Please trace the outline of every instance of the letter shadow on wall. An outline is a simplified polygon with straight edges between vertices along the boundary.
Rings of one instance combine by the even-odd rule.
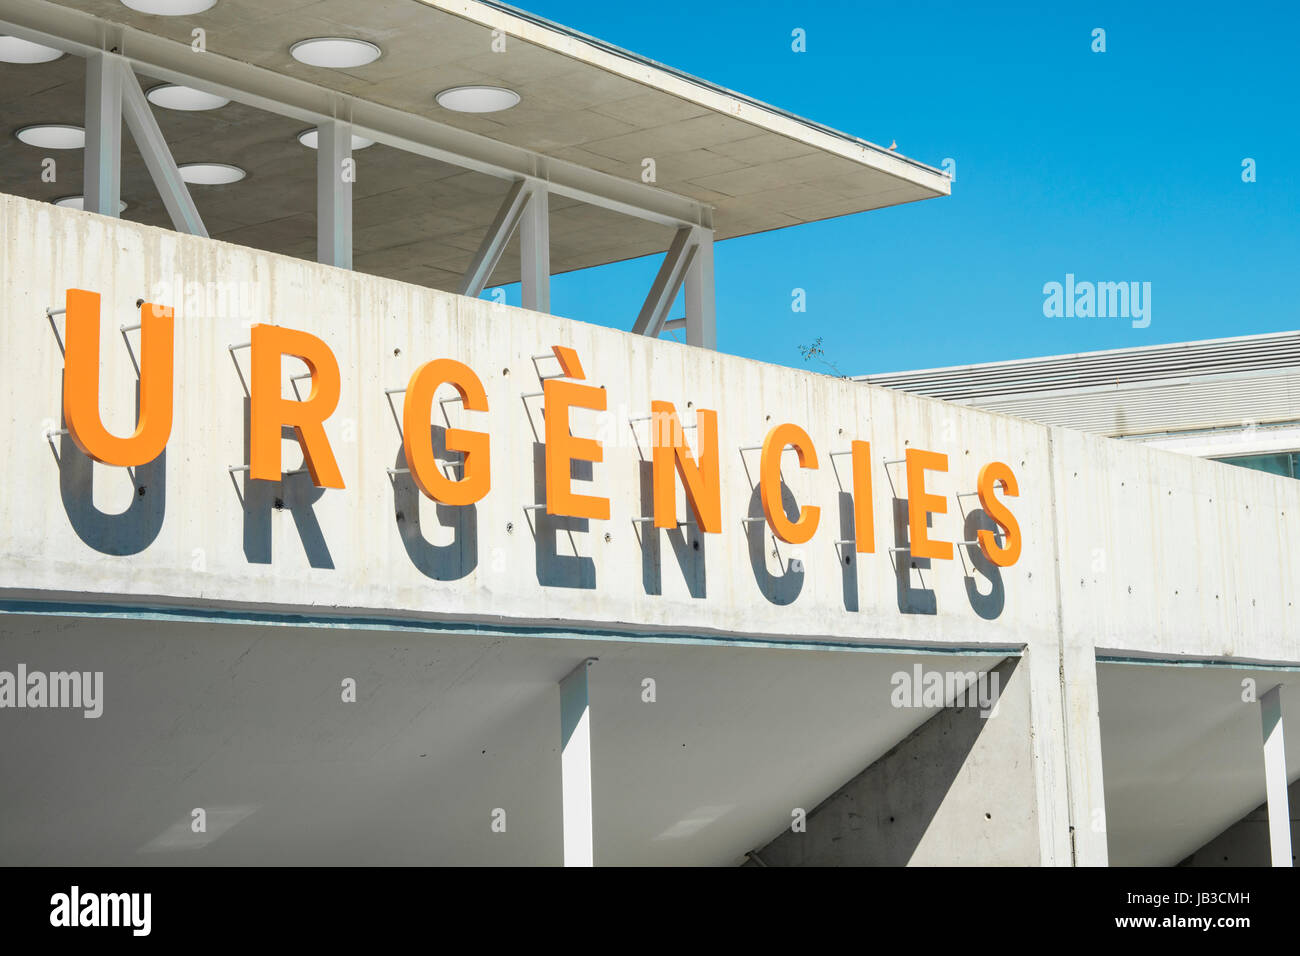
[[[913,571],[922,571],[931,569],[930,558],[913,558],[909,550],[900,550],[893,552],[897,589],[897,603],[901,613],[937,615],[937,602],[935,592],[931,589],[914,587],[912,581]],[[901,549],[910,549],[908,503],[906,499],[893,498],[894,546]],[[924,583],[923,577],[918,574],[918,578]],[[927,516],[927,526],[931,517]]]
[[[441,525],[452,530],[452,540],[446,545],[433,544],[423,533],[420,518],[421,492],[409,473],[393,475],[395,520],[403,546],[415,567],[428,578],[447,581],[462,579],[475,569],[478,562],[477,505],[457,506],[435,503],[436,514]],[[445,427],[431,426],[435,457],[446,458]],[[395,469],[408,468],[403,447],[399,445],[394,464]],[[463,462],[454,466],[457,470],[456,478],[463,477]]]
[[[691,597],[697,599],[706,598],[706,570],[702,531],[692,523],[671,529],[663,529],[671,545]],[[636,529],[641,541],[643,586],[648,595],[662,595],[662,544],[663,536],[651,521],[642,521]],[[641,515],[653,516],[653,462],[640,461]],[[693,531],[693,540],[687,540],[687,530]]]
[[[549,515],[544,507],[529,511],[535,542],[537,577],[540,586],[591,589],[596,588],[596,572],[593,558],[578,555],[574,532],[588,532],[590,523],[588,519]],[[547,502],[545,474],[545,444],[534,442],[534,472],[535,502]],[[572,480],[590,481],[594,474],[593,463],[574,459],[569,467]],[[572,553],[561,554],[559,550],[560,532],[565,532]]]
[[[801,592],[804,582],[805,572],[801,569],[792,568],[786,557],[780,554],[780,545],[777,546],[778,560],[785,561],[786,571],[781,576],[773,575],[768,571],[766,560],[766,542],[771,535],[765,518],[759,487],[754,487],[747,516],[759,519],[746,522],[746,534],[752,570],[761,593],[772,604],[783,606],[793,603]],[[799,518],[799,507],[787,485],[782,481],[781,488],[782,506],[787,516],[793,521]]]
[[[834,550],[841,567],[844,608],[850,612],[857,612],[859,608],[858,581],[855,560],[857,556],[856,546],[836,545]],[[856,533],[853,494],[846,492],[839,492],[840,540],[855,540]]]
[[[146,549],[158,536],[164,519],[166,496],[166,450],[151,462],[129,470],[114,468],[114,472],[129,472],[133,477],[134,491],[129,508],[117,514],[106,514],[95,507],[93,494],[94,462],[77,447],[70,435],[62,435],[59,446],[60,495],[65,512],[74,531],[86,545],[103,554],[118,556],[137,554]],[[139,386],[137,381],[136,415],[139,416]],[[59,427],[66,429],[66,422]]]
[[[979,547],[969,547],[965,549],[970,556],[970,563],[990,584],[989,593],[985,594],[980,591],[974,574],[967,574],[964,579],[968,599],[972,608],[979,617],[986,620],[993,620],[1000,616],[1005,606],[1005,588],[1000,568],[989,560]],[[974,509],[966,517],[963,536],[964,541],[976,541],[978,530],[998,531],[998,527],[991,517],[982,509]]]
[[[308,472],[286,476],[279,482],[252,479],[251,474],[247,472],[241,497],[243,508],[243,545],[246,561],[257,564],[272,564],[273,539],[272,532],[272,511],[288,509],[293,519],[311,568],[334,569],[334,562],[312,507],[328,490],[314,485]],[[244,399],[244,447],[247,455],[251,445],[250,422],[250,401],[247,395]],[[293,439],[297,435],[291,426],[283,426],[282,437]]]

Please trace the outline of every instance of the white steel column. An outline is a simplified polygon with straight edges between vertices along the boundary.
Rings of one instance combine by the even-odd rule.
[[[696,252],[688,267],[685,278],[685,323],[687,344],[717,350],[714,274],[713,235],[712,230],[697,226],[693,230],[696,243]]]
[[[518,180],[510,188],[460,284],[459,294],[471,297],[478,297],[486,287],[507,245],[512,238],[531,196],[525,180]]]
[[[522,214],[520,225],[520,244],[522,303],[524,308],[546,313],[551,312],[550,299],[549,199],[549,192],[544,184],[536,184],[533,189]]]
[[[348,269],[352,269],[353,253],[352,204],[352,187],[354,172],[351,150],[352,128],[350,123],[334,119],[321,123],[318,128],[317,153],[317,200],[318,262]]]
[[[1280,694],[1281,684],[1266,693],[1260,698],[1267,805],[1272,863],[1273,867],[1289,867],[1293,866],[1290,832],[1290,818],[1287,776]]]
[[[594,866],[594,855],[590,724],[588,690],[588,670],[596,659],[592,658],[583,661],[560,682],[561,708],[561,763],[564,866]]]
[[[699,251],[698,237],[694,227],[682,226],[677,230],[631,332],[657,338],[667,325],[668,315]]]
[[[121,90],[122,115],[176,230],[183,233],[207,238],[208,234],[187,187],[153,114],[148,101],[128,62],[120,57],[113,57],[112,65],[118,73]]]
[[[85,99],[84,200],[83,208],[87,211],[113,217],[119,217],[122,118],[121,105],[122,100],[121,73],[119,65],[111,54],[100,52],[87,57],[86,95]]]

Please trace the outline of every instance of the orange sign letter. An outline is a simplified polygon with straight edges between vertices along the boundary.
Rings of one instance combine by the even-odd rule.
[[[445,447],[448,452],[464,453],[463,476],[460,480],[450,480],[439,470],[433,451],[430,426],[433,401],[438,387],[444,383],[453,385],[461,397],[465,410],[486,412],[489,408],[482,382],[468,366],[450,359],[438,359],[421,366],[412,376],[406,389],[403,413],[403,442],[405,458],[413,480],[423,493],[432,499],[450,505],[469,505],[481,500],[490,490],[489,437],[486,433],[448,428],[445,432]]]
[[[786,446],[793,446],[796,450],[800,468],[818,469],[817,455],[811,439],[803,429],[794,424],[781,424],[772,428],[763,442],[760,465],[760,498],[767,521],[774,533],[780,540],[794,544],[805,543],[813,537],[819,522],[820,508],[815,506],[802,506],[798,521],[791,522],[786,516],[782,502],[781,457]]]
[[[697,409],[697,421],[699,456],[698,462],[691,458],[674,405],[668,402],[652,401],[651,425],[654,522],[656,528],[674,528],[677,523],[674,465],[680,476],[697,525],[703,532],[721,532],[720,484],[716,416],[713,410]]]
[[[854,524],[855,549],[857,553],[874,553],[874,528],[872,494],[872,485],[869,442],[855,440],[851,444],[851,454],[853,482]]]
[[[575,459],[598,463],[603,460],[603,447],[597,440],[572,436],[570,429],[570,407],[578,407],[601,411],[606,409],[605,389],[551,378],[543,381],[545,432],[545,469],[547,514],[602,520],[609,519],[609,502],[607,498],[576,494],[570,489],[571,461]],[[576,354],[572,349],[556,346],[554,351],[567,377],[581,379],[585,376]]]
[[[269,324],[257,324],[252,327],[251,344],[250,476],[255,479],[278,481],[282,478],[281,447],[282,425],[291,425],[294,429],[313,483],[319,487],[343,489],[344,484],[322,424],[336,408],[340,394],[340,376],[336,358],[325,343],[309,333]],[[311,375],[311,392],[305,401],[286,400],[282,396],[282,356],[288,354],[306,362]]]
[[[70,288],[66,295],[66,347],[64,381],[64,415],[70,436],[79,449],[95,461],[116,466],[141,466],[156,459],[166,447],[172,425],[173,401],[173,310],[145,303],[141,307],[141,343],[138,423],[134,433],[126,439],[111,435],[102,423],[99,406],[100,356],[100,294]]]
[[[1007,541],[1005,547],[999,548],[996,543],[996,534],[987,530],[979,530],[977,536],[982,551],[993,564],[1000,567],[1011,566],[1017,562],[1021,554],[1022,536],[1018,523],[1010,511],[995,495],[996,485],[1000,482],[1007,495],[1013,497],[1018,496],[1018,485],[1010,467],[1003,462],[991,462],[980,469],[977,486],[981,507],[996,523],[1004,529]]]
[[[905,454],[909,524],[910,553],[913,558],[928,558],[949,560],[953,557],[951,542],[932,540],[928,537],[927,518],[929,513],[945,514],[947,510],[946,496],[925,493],[925,470],[947,471],[948,459],[946,454],[908,448]]]

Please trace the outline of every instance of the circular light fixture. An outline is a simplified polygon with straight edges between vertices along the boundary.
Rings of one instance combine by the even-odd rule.
[[[199,111],[217,109],[225,106],[230,102],[228,98],[180,85],[165,84],[150,89],[146,95],[150,102],[162,108],[184,111]]]
[[[298,134],[297,139],[303,146],[313,149],[318,149],[318,128],[312,128]],[[351,149],[355,151],[374,145],[375,141],[356,135],[351,136]]]
[[[84,196],[79,195],[64,197],[54,201],[54,205],[62,207],[80,210],[84,210]],[[125,201],[119,200],[119,213],[126,210],[128,207]]]
[[[501,111],[511,108],[519,103],[521,98],[518,93],[505,88],[485,86],[462,86],[448,89],[438,93],[435,98],[439,105],[449,110],[467,113],[485,113]]]
[[[141,13],[164,16],[174,16],[191,15],[203,12],[215,6],[217,0],[121,0],[124,6]]]
[[[49,62],[58,59],[63,55],[62,51],[13,36],[1,35],[0,40],[0,61],[23,64],[32,64]]]
[[[84,128],[78,126],[58,124],[29,125],[16,131],[17,139],[28,145],[45,149],[77,149],[84,148],[85,140]]]
[[[366,65],[378,59],[382,52],[378,46],[367,41],[352,38],[332,37],[321,37],[302,40],[293,44],[290,49],[291,55],[300,62],[313,66],[340,69],[352,68]]]
[[[216,163],[194,163],[178,166],[183,180],[187,183],[199,185],[222,185],[237,182],[245,178],[246,174],[244,170],[232,165]]]

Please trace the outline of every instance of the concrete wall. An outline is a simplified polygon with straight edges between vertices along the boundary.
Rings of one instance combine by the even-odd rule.
[[[1034,764],[1031,743],[1030,675],[1020,660],[1011,659],[994,668],[1002,688],[996,713],[985,720],[977,707],[950,707],[941,711],[808,814],[806,830],[788,829],[756,853],[759,860],[769,866],[1034,865],[1040,858]]]
[[[1263,804],[1178,864],[1184,866],[1211,867],[1271,866],[1270,836],[1267,805]],[[1288,799],[1291,815],[1290,828],[1293,851],[1300,846],[1300,781],[1288,787]],[[1297,853],[1293,852],[1292,859],[1294,864]]]
[[[1058,634],[1059,626],[1111,650],[1249,656],[1276,661],[1300,658],[1296,538],[1300,530],[1300,486],[1286,480],[760,363],[4,196],[0,203],[2,435],[10,451],[0,572],[9,593],[176,601],[607,624],[859,641],[1017,644]],[[204,284],[245,283],[251,315],[227,317],[177,301],[176,416],[166,459],[131,477],[62,448],[62,470],[41,429],[59,422],[62,358],[44,311],[75,286],[104,296],[102,407],[109,427],[124,433],[134,421],[135,369],[116,326],[135,319],[134,301],[177,274]],[[251,319],[288,325],[321,336],[340,359],[344,396],[326,427],[348,488],[321,492],[304,475],[285,479],[282,495],[249,493],[226,470],[247,460],[244,413],[247,352],[227,353]],[[466,513],[436,508],[384,472],[396,463],[401,437],[382,389],[403,385],[417,365],[439,355],[460,358],[482,376],[492,411],[474,415],[449,406],[452,425],[492,432],[493,491]],[[645,423],[637,445],[627,418],[647,414],[651,399],[672,400],[689,420],[688,403],[719,410],[724,530],[687,555],[663,532],[652,569],[632,519],[649,511],[642,482]],[[931,489],[948,496],[950,514],[933,518],[933,535],[953,541],[972,536],[960,518],[980,465],[995,458],[1013,465],[1022,487],[1013,507],[1025,532],[1024,556],[1011,570],[972,565],[969,554],[898,575],[886,547],[895,544],[894,499],[906,497],[901,467],[878,464],[912,446],[948,452],[951,473],[931,476]],[[589,490],[611,498],[611,521],[571,529],[543,516],[539,537],[524,506],[543,499],[537,473],[542,419],[533,356],[556,343],[576,347],[592,383],[607,387],[610,416],[574,425],[608,442]],[[788,455],[784,476],[798,503],[822,506],[822,529],[808,546],[774,546],[770,534],[740,520],[753,512],[758,453],[739,452],[781,420],[801,424],[815,440],[823,467],[801,472]],[[841,484],[828,456],[856,438],[872,441],[877,550],[845,570],[833,541],[841,536]],[[297,451],[286,441],[286,468],[297,467]],[[804,573],[788,571],[790,558],[802,559]]]

